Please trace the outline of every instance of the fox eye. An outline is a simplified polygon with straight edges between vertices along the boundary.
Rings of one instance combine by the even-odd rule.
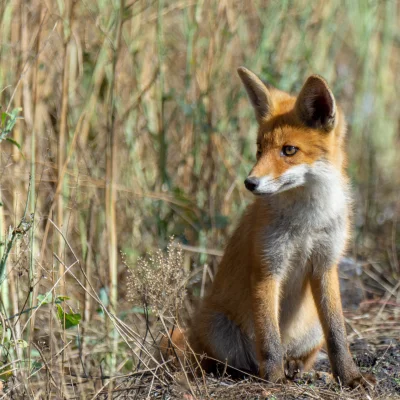
[[[297,153],[298,149],[297,147],[289,145],[285,145],[287,146],[283,146],[282,150],[282,154],[289,157],[295,155]]]

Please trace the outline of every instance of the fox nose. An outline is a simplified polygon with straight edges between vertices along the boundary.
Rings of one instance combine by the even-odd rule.
[[[259,187],[260,180],[256,177],[247,177],[247,178],[244,182],[245,186],[248,190],[252,192],[257,189],[258,185]]]

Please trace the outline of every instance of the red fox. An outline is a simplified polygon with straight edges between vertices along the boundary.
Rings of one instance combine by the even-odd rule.
[[[254,73],[241,66],[238,71],[254,110],[258,125],[256,163],[244,183],[247,189],[255,195],[255,201],[248,208],[227,246],[211,289],[202,302],[193,319],[187,335],[187,340],[193,352],[209,356],[201,363],[204,369],[210,369],[214,358],[236,369],[256,374],[272,382],[281,382],[292,378],[311,367],[322,345],[326,343],[333,374],[344,385],[355,387],[366,382],[353,360],[348,348],[340,295],[337,264],[344,251],[349,234],[351,201],[348,180],[345,172],[346,158],[343,148],[346,128],[344,117],[336,102],[332,92],[323,78],[317,75],[310,76],[296,97],[264,84]],[[182,345],[182,332],[176,329],[173,339]],[[374,381],[373,376],[367,376],[367,380]]]

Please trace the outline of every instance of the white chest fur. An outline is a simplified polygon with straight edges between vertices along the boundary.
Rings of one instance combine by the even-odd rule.
[[[301,267],[306,265],[309,260],[314,268],[323,268],[328,267],[337,261],[344,249],[346,238],[346,225],[349,203],[348,189],[344,180],[338,171],[327,163],[317,162],[307,170],[305,186],[293,189],[293,193],[284,192],[275,196],[265,198],[266,205],[271,211],[271,217],[268,226],[263,227],[262,241],[263,257],[267,261],[270,272],[289,271],[292,266]]]

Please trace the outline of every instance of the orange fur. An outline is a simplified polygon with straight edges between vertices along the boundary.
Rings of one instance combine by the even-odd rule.
[[[184,332],[179,328],[175,327],[174,329],[169,331],[168,335],[163,335],[159,343],[158,347],[162,356],[160,361],[166,361],[172,359],[175,361],[176,357],[180,359],[181,363],[184,363],[185,354],[187,350],[187,345],[185,336]],[[176,365],[180,364],[175,362]]]

